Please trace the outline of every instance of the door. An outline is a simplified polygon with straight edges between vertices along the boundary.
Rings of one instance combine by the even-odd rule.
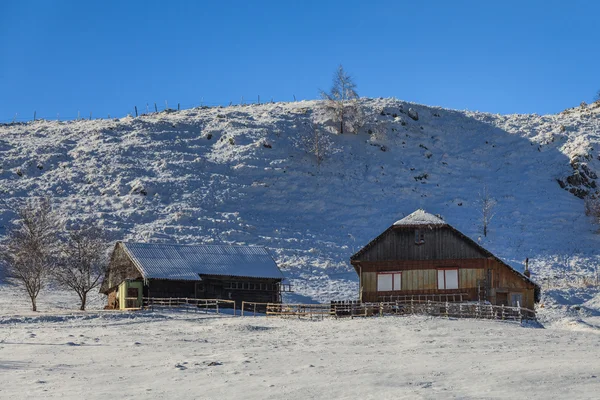
[[[206,285],[206,294],[207,292],[206,298],[213,299],[221,299],[224,287],[223,288],[223,283],[219,282],[213,282],[211,283]]]
[[[506,293],[496,293],[496,305],[503,305],[508,306],[508,294]]]

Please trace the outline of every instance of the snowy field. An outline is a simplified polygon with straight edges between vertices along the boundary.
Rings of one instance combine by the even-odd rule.
[[[67,310],[77,301],[64,292],[46,293],[41,304],[42,313],[26,312],[27,303],[13,287],[0,286],[0,398],[13,399],[50,398],[73,399],[104,399],[108,397],[156,399],[303,399],[344,398],[386,399],[493,398],[596,399],[600,390],[600,318],[591,317],[584,320],[561,319],[546,325],[520,325],[516,323],[417,317],[308,320],[169,312],[142,312],[132,313],[96,311],[82,312]],[[7,307],[15,301],[20,312],[16,315]]]

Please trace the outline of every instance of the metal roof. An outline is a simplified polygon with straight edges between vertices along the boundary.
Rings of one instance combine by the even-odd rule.
[[[284,279],[277,265],[265,248],[254,246],[214,245],[190,245],[139,243],[122,242],[124,249],[146,279],[200,280],[200,274],[213,275]]]
[[[427,225],[445,225],[447,224],[444,220],[439,217],[429,213],[422,209],[419,209],[405,217],[398,221],[397,221],[392,225],[397,226],[404,226]]]

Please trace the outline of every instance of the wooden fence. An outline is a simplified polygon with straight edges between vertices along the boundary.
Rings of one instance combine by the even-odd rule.
[[[389,302],[363,303],[356,301],[333,301],[328,304],[293,304],[242,302],[240,316],[255,316],[260,315],[286,317],[302,317],[315,318],[336,317],[334,318],[400,315],[425,315],[458,318],[467,318],[509,320],[519,321],[536,319],[534,310],[520,307],[498,306],[480,302],[437,302],[429,300],[425,301],[412,298],[408,301],[400,300]],[[232,309],[234,317],[236,313],[235,301],[218,299],[170,298],[145,298],[143,300],[143,308],[149,309],[164,308],[177,308],[195,312],[214,312],[219,313],[225,309]]]
[[[363,303],[363,307],[372,308],[371,314],[378,314],[381,316],[388,314],[405,315],[426,315],[459,318],[468,318],[522,321],[523,320],[536,320],[535,310],[520,307],[498,306],[480,302],[455,302],[411,301],[409,302],[367,303]]]
[[[165,298],[143,297],[143,308],[154,310],[154,309],[167,308],[176,308],[183,309],[187,311],[202,312],[208,313],[209,311],[213,311],[218,314],[225,309],[233,309],[233,315],[236,315],[235,301],[231,300],[215,299],[178,298]]]
[[[242,316],[266,314],[267,316],[320,318],[331,317],[339,318],[346,317],[356,317],[402,315],[425,315],[458,318],[492,319],[521,321],[526,320],[535,320],[535,311],[520,307],[498,306],[480,302],[440,302],[416,300],[412,299],[411,301],[403,301],[368,303],[361,303],[357,301],[333,301],[329,304],[283,304],[242,302]]]

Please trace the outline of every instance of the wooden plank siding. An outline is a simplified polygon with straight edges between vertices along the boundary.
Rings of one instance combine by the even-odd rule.
[[[362,261],[401,260],[431,260],[454,259],[488,258],[487,256],[474,246],[466,242],[454,231],[447,229],[433,229],[423,228],[424,236],[424,243],[419,245],[415,244],[415,236],[414,229],[399,229],[389,228],[379,240],[376,246],[371,247],[361,254],[360,259]]]
[[[513,295],[521,294],[521,307],[534,309],[536,285],[474,242],[446,224],[442,227],[404,228],[391,227],[376,239],[352,257],[351,261],[360,277],[360,297],[363,302],[377,302],[381,296],[395,296],[429,294],[451,294],[460,293],[467,294],[467,301],[487,300],[492,304],[510,303]],[[402,272],[401,290],[385,291],[377,291],[377,274],[383,272]],[[458,269],[458,289],[438,289],[437,274],[439,269]],[[415,243],[415,228],[424,231],[424,243],[420,244]]]

